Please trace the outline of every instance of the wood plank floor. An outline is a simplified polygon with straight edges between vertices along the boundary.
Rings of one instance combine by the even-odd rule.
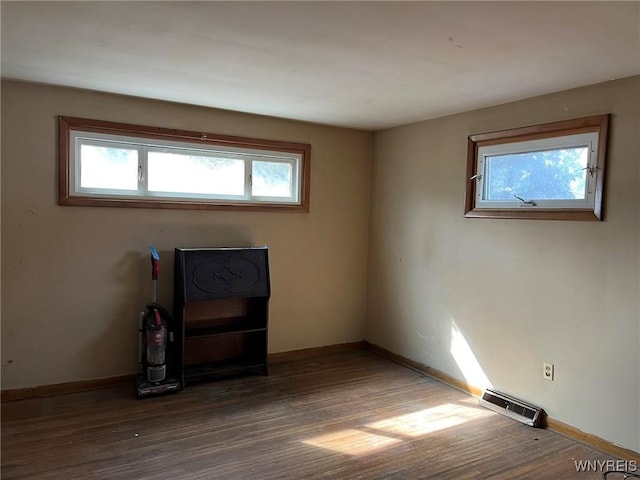
[[[575,460],[604,460],[612,458],[550,431],[533,429],[482,408],[468,395],[364,350],[318,353],[307,358],[271,365],[269,377],[253,376],[191,386],[179,394],[136,401],[132,388],[120,387],[48,398],[10,402],[2,405],[2,479],[316,479],[578,479],[603,478],[599,472],[576,472]]]

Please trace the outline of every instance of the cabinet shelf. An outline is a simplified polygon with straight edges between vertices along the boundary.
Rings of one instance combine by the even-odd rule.
[[[255,326],[256,327],[238,328],[231,326],[227,326],[223,327],[195,328],[185,328],[185,338],[192,337],[219,336],[224,335],[243,334],[257,332],[266,332],[267,328]]]
[[[204,364],[189,366],[185,367],[184,373],[184,377],[186,381],[200,380],[204,378],[221,377],[231,376],[252,371],[267,374],[267,364],[263,362],[248,362],[212,362]]]
[[[267,247],[237,248],[175,249],[174,287],[174,315],[178,324],[180,355],[180,370],[184,385],[213,378],[257,371],[267,375],[268,304],[270,293]]]
[[[266,330],[267,326],[264,316],[259,315],[217,318],[212,318],[213,314],[208,318],[195,318],[186,310],[183,316],[184,320],[184,325],[185,337],[207,335],[221,335],[262,330]]]

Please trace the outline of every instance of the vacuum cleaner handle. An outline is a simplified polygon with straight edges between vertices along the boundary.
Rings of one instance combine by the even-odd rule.
[[[152,280],[156,280],[158,279],[159,267],[159,260],[160,258],[156,248],[154,247],[150,247],[151,254],[152,276]]]

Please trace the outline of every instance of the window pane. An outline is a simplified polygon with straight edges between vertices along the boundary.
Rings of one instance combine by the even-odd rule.
[[[576,147],[551,150],[502,155],[485,156],[485,187],[483,193],[483,200],[506,200],[513,201],[516,196],[526,200],[538,199],[543,200],[586,199],[586,182],[588,155],[589,151],[588,147]]]
[[[293,173],[292,165],[288,163],[261,161],[253,161],[252,166],[252,195],[257,196],[284,197],[292,197],[292,179]]]
[[[148,155],[148,191],[161,192],[222,195],[244,195],[244,160],[221,158],[165,152],[154,152],[150,151]]]
[[[80,154],[80,188],[90,188],[120,190],[138,190],[138,150],[132,149],[86,145],[82,144]]]

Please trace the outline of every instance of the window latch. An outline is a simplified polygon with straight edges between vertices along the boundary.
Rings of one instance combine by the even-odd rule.
[[[138,170],[138,181],[142,182],[144,179],[143,170],[142,165],[139,165]]]
[[[482,178],[482,175],[480,174],[476,174],[472,176],[469,180],[472,180],[477,179],[479,182]]]
[[[591,176],[595,175],[594,174],[597,169],[597,167],[589,166],[582,168],[582,170],[586,170],[589,175]]]
[[[521,202],[520,206],[537,206],[536,202],[532,200],[526,200],[514,194],[512,195]]]

